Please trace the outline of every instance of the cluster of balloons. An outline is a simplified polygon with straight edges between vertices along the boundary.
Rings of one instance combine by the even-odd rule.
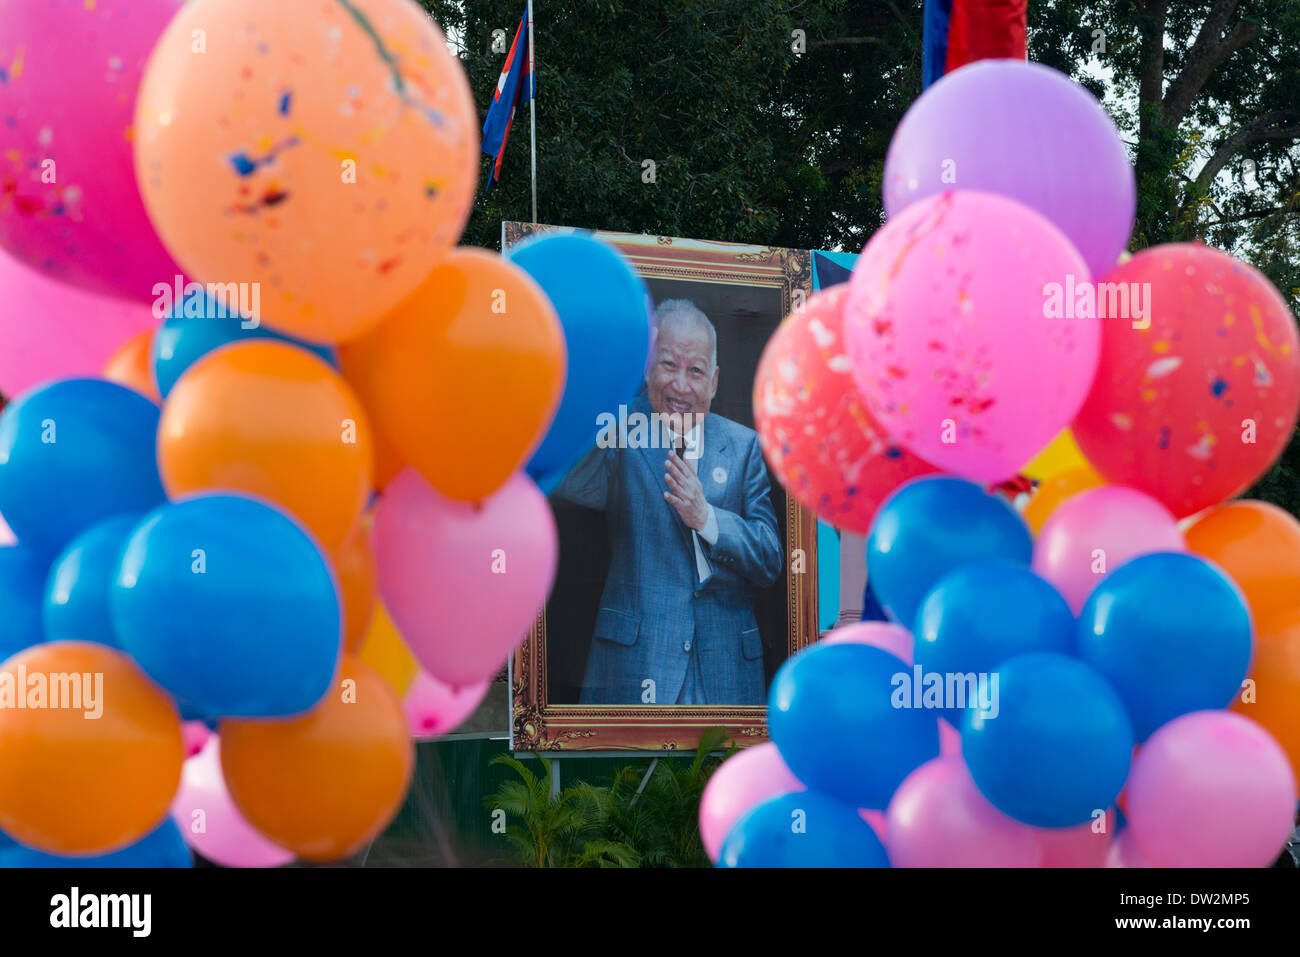
[[[595,439],[598,412],[635,392],[649,347],[648,292],[622,256],[586,235],[543,236],[503,256],[456,247],[475,192],[479,121],[464,75],[437,27],[413,0],[362,0],[324,7],[309,0],[101,0],[97,3],[0,4],[0,62],[8,63],[0,138],[7,192],[0,210],[0,389],[14,398],[0,415],[0,510],[12,531],[0,559],[0,864],[189,866],[190,848],[228,867],[341,858],[367,846],[405,800],[416,739],[448,733],[474,710],[547,597],[556,567],[556,529],[543,493]]]
[[[1110,120],[1086,92],[1049,68],[1015,61],[985,61],[956,70],[932,86],[910,109],[893,137],[883,180],[888,223],[867,244],[847,286],[814,297],[783,324],[762,358],[754,405],[764,452],[790,493],[838,527],[867,532],[868,582],[889,620],[841,628],[785,663],[769,691],[770,742],[723,763],[703,796],[699,822],[706,849],[721,866],[1268,866],[1295,825],[1300,747],[1300,522],[1265,502],[1231,501],[1269,468],[1293,436],[1300,402],[1300,343],[1294,318],[1276,289],[1253,267],[1201,245],[1166,245],[1126,255],[1136,196],[1131,166]],[[988,489],[1021,473],[1038,483],[1022,513]]]

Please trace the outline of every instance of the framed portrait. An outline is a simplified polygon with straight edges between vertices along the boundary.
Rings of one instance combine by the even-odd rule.
[[[767,470],[753,428],[752,386],[763,349],[780,322],[813,288],[810,251],[581,229],[620,250],[642,277],[650,294],[655,332],[642,388],[602,422],[592,422],[593,447],[549,494],[560,539],[558,572],[551,596],[511,661],[511,747],[516,751],[638,751],[693,750],[703,729],[722,726],[742,746],[767,740],[765,708],[769,683],[782,662],[818,637],[817,516],[788,496]],[[580,230],[507,221],[503,223],[502,252],[538,233]]]

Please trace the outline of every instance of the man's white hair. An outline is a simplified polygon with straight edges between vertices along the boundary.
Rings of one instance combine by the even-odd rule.
[[[661,329],[666,323],[679,324],[689,323],[705,330],[709,340],[712,366],[717,367],[717,337],[715,328],[704,312],[689,299],[667,299],[655,306],[655,329]]]

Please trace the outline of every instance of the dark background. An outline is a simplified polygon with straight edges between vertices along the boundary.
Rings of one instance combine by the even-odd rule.
[[[547,701],[557,704],[578,703],[600,597],[611,556],[605,514],[552,499],[559,535],[559,562],[556,581],[547,605]],[[645,278],[655,303],[680,297],[691,301],[713,321],[718,337],[719,387],[710,411],[753,429],[752,388],[762,350],[784,314],[780,288],[656,278]],[[766,678],[768,683],[787,655],[787,642],[786,561],[778,581],[758,593],[755,611],[765,651]],[[786,500],[784,490],[769,477],[783,551],[786,539]]]

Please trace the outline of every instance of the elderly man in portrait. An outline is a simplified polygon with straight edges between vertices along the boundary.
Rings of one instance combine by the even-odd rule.
[[[756,590],[771,585],[780,574],[783,556],[767,473],[755,431],[708,411],[719,382],[714,325],[692,302],[677,298],[658,304],[645,390],[626,411],[626,421],[649,426],[603,432],[594,449],[571,470],[554,494],[562,499],[607,513],[612,558],[601,599],[581,693],[581,703],[758,705],[766,701],[763,650],[754,610]]]

